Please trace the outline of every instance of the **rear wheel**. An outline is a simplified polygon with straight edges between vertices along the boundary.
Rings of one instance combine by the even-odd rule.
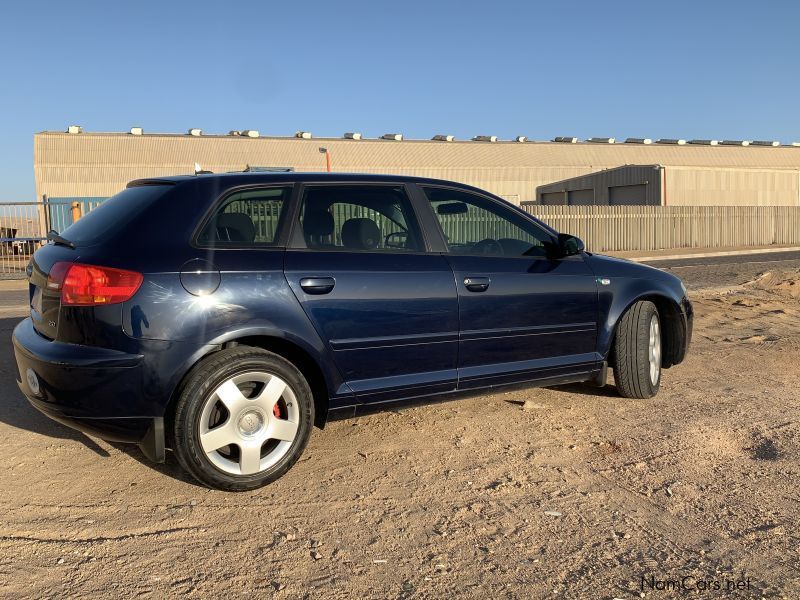
[[[639,301],[632,305],[619,321],[614,342],[612,360],[616,387],[623,397],[644,399],[653,397],[658,391],[661,379],[662,345],[660,321],[656,306],[650,301]]]
[[[314,418],[314,402],[308,384],[296,367],[278,355],[254,347],[238,347],[220,351],[202,362],[194,369],[183,386],[175,408],[174,428],[175,452],[182,466],[202,483],[214,488],[234,491],[254,489],[273,481],[285,473],[297,460],[307,444]]]

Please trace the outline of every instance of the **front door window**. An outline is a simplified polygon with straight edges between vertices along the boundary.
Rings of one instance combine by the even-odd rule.
[[[451,254],[516,257],[527,256],[544,258],[547,254],[547,245],[552,243],[552,237],[541,228],[517,214],[486,198],[464,191],[446,188],[430,187],[422,187],[430,201],[444,234]]]

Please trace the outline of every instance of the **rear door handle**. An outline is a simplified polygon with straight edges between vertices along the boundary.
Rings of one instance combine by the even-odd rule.
[[[335,283],[335,279],[332,277],[306,277],[301,279],[300,280],[300,286],[306,294],[315,295],[320,295],[329,293],[334,289]]]
[[[489,286],[491,281],[489,277],[466,277],[464,280],[464,284],[467,290],[474,292],[483,292],[487,290]]]

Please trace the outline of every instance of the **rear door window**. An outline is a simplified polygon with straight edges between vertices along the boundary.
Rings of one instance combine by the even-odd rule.
[[[403,186],[354,185],[316,186],[306,187],[300,217],[300,222],[307,247],[322,250],[379,251],[393,252],[412,251],[422,251],[424,247],[410,202]]]
[[[107,200],[61,232],[61,236],[77,246],[87,246],[96,244],[110,238],[126,227],[139,215],[151,206],[174,187],[170,185],[146,185],[128,188]]]
[[[280,186],[261,189],[254,189],[237,192],[227,197],[217,209],[212,217],[204,227],[198,239],[201,245],[246,247],[267,246],[274,245],[281,219],[291,196],[292,186]]]

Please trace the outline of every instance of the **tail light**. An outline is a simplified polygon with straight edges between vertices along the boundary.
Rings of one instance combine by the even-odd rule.
[[[53,290],[61,290],[61,304],[69,306],[92,306],[119,303],[129,300],[138,290],[143,280],[142,273],[100,266],[65,262],[57,262],[51,268],[47,283],[47,288]]]

